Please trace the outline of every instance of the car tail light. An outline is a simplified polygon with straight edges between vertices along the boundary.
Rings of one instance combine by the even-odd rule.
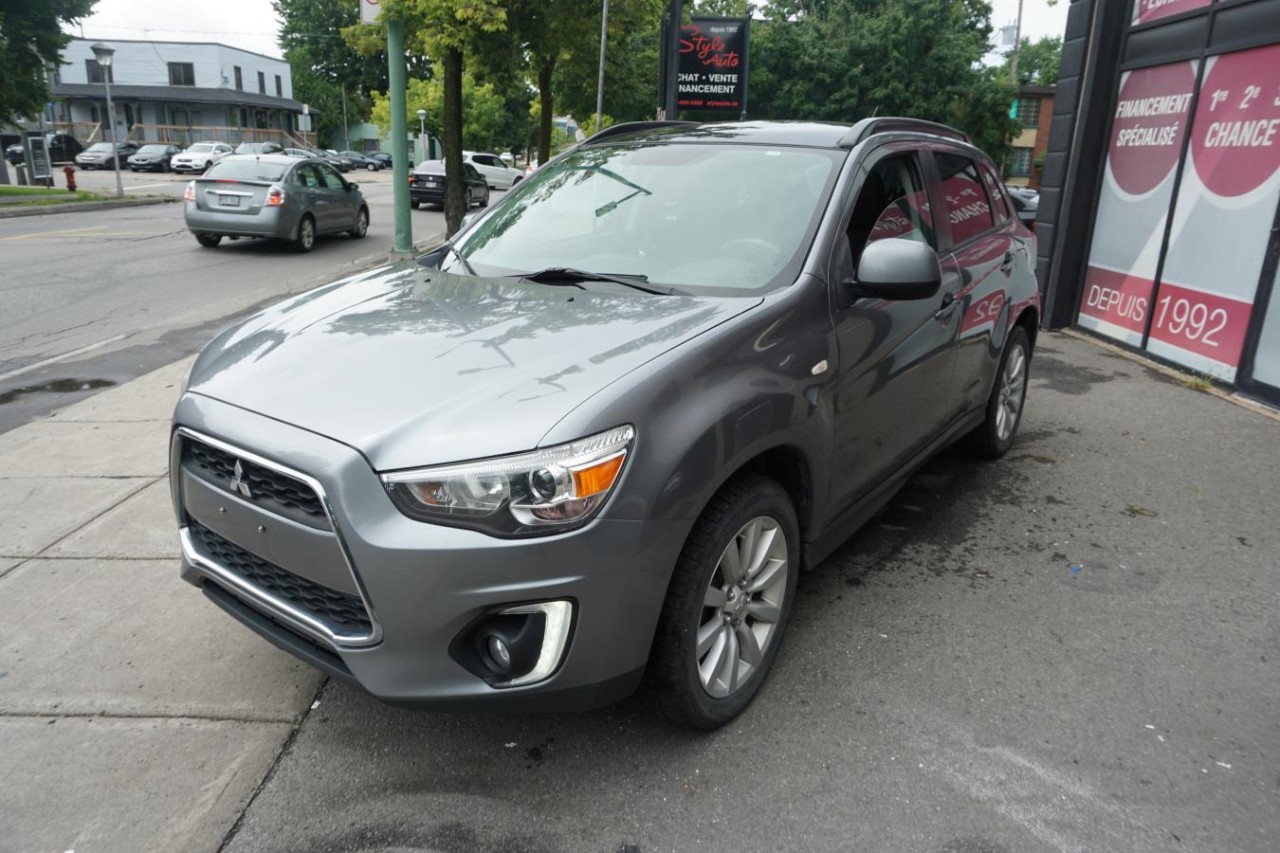
[[[282,206],[285,202],[285,194],[282,188],[275,186],[271,186],[267,193],[266,200],[266,206]]]
[[[408,175],[408,182],[411,186],[414,182],[414,176],[412,173]]]
[[[195,201],[195,182],[192,181],[187,184],[183,197],[184,201]]]

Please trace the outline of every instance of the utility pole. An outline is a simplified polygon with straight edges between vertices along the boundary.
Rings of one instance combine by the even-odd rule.
[[[602,117],[605,69],[609,0],[603,0],[600,46],[595,128],[595,132],[599,133],[602,127]]]
[[[344,138],[344,150],[350,150],[348,122],[347,115],[347,108],[345,90],[345,84],[342,84],[341,90]]]
[[[1016,87],[1019,85],[1017,73],[1018,62],[1021,42],[1021,20],[1023,8],[1023,0],[1019,0],[1018,5],[1017,17],[1015,24],[1015,37],[1013,50],[1011,56],[1011,83]]]
[[[391,151],[393,163],[394,237],[393,252],[407,255],[413,251],[412,225],[410,214],[410,194],[407,180],[413,169],[408,158],[406,103],[406,67],[404,45],[404,25],[402,21],[387,17],[388,71],[391,120]]]
[[[665,112],[665,120],[675,120],[678,115],[678,93],[679,44],[681,33],[681,25],[683,13],[682,0],[671,0],[670,6],[671,14],[670,18],[671,22],[668,38],[667,51],[667,69],[666,78],[667,90],[664,94]]]

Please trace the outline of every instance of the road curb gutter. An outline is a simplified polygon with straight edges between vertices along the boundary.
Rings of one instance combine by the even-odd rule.
[[[48,215],[60,213],[93,211],[114,208],[135,207],[178,202],[178,198],[166,196],[147,196],[138,198],[129,198],[118,200],[87,202],[72,202],[61,204],[40,205],[8,209],[0,208],[0,219],[28,216]]]

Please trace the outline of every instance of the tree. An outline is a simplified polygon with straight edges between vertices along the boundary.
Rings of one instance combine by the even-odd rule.
[[[766,20],[754,22],[751,61],[751,112],[755,117],[775,119],[811,119],[850,122],[872,115],[902,115],[955,124],[975,138],[986,141],[988,151],[998,158],[1014,126],[1007,116],[1013,89],[1002,86],[980,63],[989,46],[991,6],[985,0],[773,0],[764,9]]]
[[[442,133],[446,178],[445,216],[447,233],[451,235],[460,229],[466,206],[464,199],[464,174],[462,158],[463,118],[463,73],[464,55],[473,49],[483,34],[501,32],[507,27],[507,13],[497,0],[388,0],[384,14],[397,16],[405,22],[407,41],[417,45],[428,55],[439,59],[442,69]]]
[[[366,118],[372,105],[370,94],[387,88],[387,65],[384,29],[358,24],[358,0],[272,0],[272,6],[282,20],[279,43],[293,72],[294,97],[309,106],[317,132],[322,130],[332,136],[341,125],[345,98],[349,122],[358,123]],[[409,57],[410,65],[423,65],[426,59],[416,52]],[[353,30],[358,33],[354,38],[346,37]]]
[[[665,6],[664,0],[611,0],[607,43],[603,114],[617,121],[651,120],[655,111],[660,47],[660,22]],[[596,37],[593,44],[582,43],[577,49],[567,51],[557,64],[552,84],[559,110],[574,117],[589,132],[593,129],[598,77],[599,19],[597,12],[594,23]]]
[[[1055,36],[1045,36],[1033,43],[1028,37],[1021,38],[1017,66],[1018,84],[1025,85],[1054,86],[1058,79],[1062,49],[1062,38]],[[1000,68],[1006,80],[1010,79],[1012,55],[1012,51],[1008,51]]]
[[[464,148],[490,150],[501,147],[504,141],[501,134],[507,122],[506,101],[491,83],[478,84],[470,72],[464,72],[462,90],[463,123],[462,138]],[[407,81],[406,102],[406,119],[410,127],[416,130],[419,126],[417,112],[420,108],[426,111],[425,127],[435,136],[442,137],[444,124],[444,84],[440,78],[425,80],[412,78]],[[373,95],[372,119],[385,134],[391,130],[390,96],[376,91]]]
[[[0,81],[0,127],[34,116],[42,110],[49,97],[48,72],[60,63],[61,52],[71,38],[62,31],[62,24],[72,24],[89,14],[96,0],[0,0]],[[0,163],[0,178],[8,184],[7,166]]]

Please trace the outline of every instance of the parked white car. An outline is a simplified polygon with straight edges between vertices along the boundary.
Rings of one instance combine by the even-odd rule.
[[[188,147],[181,153],[173,157],[170,163],[171,168],[176,172],[204,172],[212,165],[233,152],[230,144],[219,142],[197,142]]]
[[[503,161],[499,156],[488,153],[482,153],[463,151],[463,161],[472,165],[484,176],[489,186],[495,189],[508,189],[524,178],[524,173]]]

